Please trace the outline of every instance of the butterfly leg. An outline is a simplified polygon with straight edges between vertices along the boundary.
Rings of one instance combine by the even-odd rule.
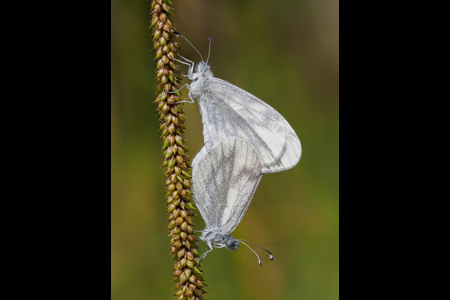
[[[206,245],[207,250],[209,246],[210,249],[208,250],[203,254],[201,256],[198,261],[197,265],[205,258],[207,254],[213,250],[213,248],[210,241],[208,241],[207,240]]]
[[[180,55],[179,56],[187,61],[191,62],[189,63],[176,59],[177,58],[172,58],[176,61],[182,64],[188,65],[189,66],[188,73],[187,77],[188,77],[193,73],[194,67],[194,62],[193,62],[189,60],[188,60]]]
[[[191,67],[191,64],[184,61],[178,60],[180,59],[173,58],[174,60],[182,64],[187,65],[190,67]]]
[[[179,57],[183,59],[189,63],[193,64],[191,65],[189,70],[189,74],[192,74],[194,69],[194,65],[195,65],[193,61],[189,60],[186,58],[180,55],[178,55]]]
[[[194,64],[194,62],[178,54],[179,57],[187,61],[187,62],[191,62],[189,63]]]
[[[175,102],[178,104],[181,103],[195,103],[193,99],[191,97],[187,97],[189,98],[186,98],[182,101]],[[186,101],[186,99],[191,99],[191,101]]]
[[[186,84],[184,85],[179,89],[174,91],[170,91],[167,93],[173,93],[181,91],[185,86],[187,86],[189,90],[190,86],[189,84]]]
[[[192,97],[190,96],[186,98],[182,101],[176,102],[177,104],[182,103],[195,103]],[[190,89],[190,85],[188,84],[183,85],[180,89],[173,91],[169,91],[166,93],[171,93],[171,94],[181,91],[185,86],[189,89]],[[187,99],[191,99],[191,101],[186,101]]]

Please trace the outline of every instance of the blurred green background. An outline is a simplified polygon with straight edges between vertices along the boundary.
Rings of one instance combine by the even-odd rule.
[[[172,0],[174,10],[172,19],[178,31],[182,32],[206,58],[208,49],[208,37],[212,38],[210,65],[215,76],[230,82],[255,95],[273,107],[285,117],[299,136],[304,151],[298,166],[286,171],[263,176],[250,208],[232,236],[249,240],[272,251],[275,258],[271,262],[265,252],[255,248],[263,260],[263,267],[258,265],[256,256],[244,245],[235,252],[217,248],[206,257],[203,267],[207,293],[205,299],[288,299],[331,300],[339,298],[339,51],[339,4],[338,0],[256,1]],[[111,235],[111,291],[113,300],[173,299],[172,266],[168,243],[165,198],[160,133],[155,108],[155,64],[149,27],[149,3],[144,0],[112,0],[111,5]],[[183,104],[187,128],[185,135],[192,159],[203,145],[202,126],[197,104]],[[200,60],[198,54],[184,40],[178,39],[183,49],[180,54],[196,62]],[[198,230],[203,229],[204,223],[199,214],[195,219]],[[200,253],[206,249],[202,242]],[[183,98],[187,96],[187,90],[183,90]]]

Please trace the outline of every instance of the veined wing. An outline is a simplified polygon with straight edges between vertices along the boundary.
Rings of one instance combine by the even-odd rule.
[[[205,148],[210,149],[224,139],[233,137],[246,140],[254,145],[259,154],[262,167],[262,174],[282,171],[294,167],[301,158],[301,144],[295,132],[283,116],[270,106],[261,100],[249,93],[223,80],[216,78],[208,78],[205,83],[203,92],[198,102],[200,107],[204,129]]]
[[[204,145],[201,149],[194,157],[191,164],[191,167],[194,169],[201,157],[207,152],[207,149]]]
[[[251,144],[244,140],[236,139],[226,139],[201,156],[193,169],[193,184],[192,189],[194,193],[194,200],[207,226],[212,229],[215,229],[224,234],[229,234],[235,229],[242,219],[246,212],[262,176],[258,153]]]

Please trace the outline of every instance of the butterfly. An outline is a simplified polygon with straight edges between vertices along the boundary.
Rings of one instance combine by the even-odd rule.
[[[189,90],[189,101],[184,100],[177,103],[187,102],[192,103],[197,100],[201,114],[203,126],[204,146],[193,160],[192,166],[198,163],[198,159],[220,142],[228,138],[244,139],[251,143],[255,148],[259,156],[263,174],[283,171],[292,168],[299,162],[302,151],[300,140],[291,126],[280,113],[263,101],[242,89],[228,82],[213,76],[208,63],[210,51],[209,47],[208,59],[204,63],[203,59],[195,67],[193,62],[181,56],[186,62],[176,59],[175,60],[189,66],[188,75],[183,75],[192,80],[191,84],[186,84]]]
[[[199,262],[203,260],[207,254],[215,248],[225,248],[234,251],[243,243],[256,254],[260,265],[263,265],[260,256],[245,243],[250,243],[268,252],[272,261],[273,255],[267,250],[251,242],[233,237],[231,234],[241,221],[245,214],[262,177],[262,169],[258,154],[253,145],[244,140],[231,138],[219,143],[199,158],[192,174],[192,188],[194,201],[206,224],[206,228],[202,230],[199,239],[206,242],[208,250],[200,257]]]

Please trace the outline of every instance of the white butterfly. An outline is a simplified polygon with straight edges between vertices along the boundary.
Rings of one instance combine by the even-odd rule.
[[[258,98],[230,83],[214,77],[207,63],[209,59],[209,53],[206,64],[203,60],[196,65],[194,73],[194,63],[183,57],[188,63],[178,60],[178,62],[189,65],[188,78],[192,81],[190,85],[186,84],[189,90],[189,98],[193,101],[179,101],[193,103],[194,98],[198,102],[202,119],[204,140],[205,144],[192,162],[193,167],[198,163],[198,159],[218,143],[228,138],[235,138],[247,140],[255,147],[259,155],[263,174],[277,172],[292,168],[299,162],[302,150],[300,141],[295,132],[283,116],[270,106]]]
[[[258,256],[259,264],[263,264],[258,254],[244,242],[253,244],[268,252],[272,261],[273,257],[269,251],[255,244],[245,240],[237,239],[229,234],[239,225],[246,212],[262,176],[259,155],[253,146],[245,140],[235,139],[226,139],[212,148],[201,157],[193,169],[192,182],[192,189],[194,193],[194,200],[206,224],[206,229],[201,232],[200,240],[205,241],[209,250],[200,257],[199,262],[213,249],[213,243],[215,248],[226,248],[233,251],[237,249],[241,242],[247,246]]]

